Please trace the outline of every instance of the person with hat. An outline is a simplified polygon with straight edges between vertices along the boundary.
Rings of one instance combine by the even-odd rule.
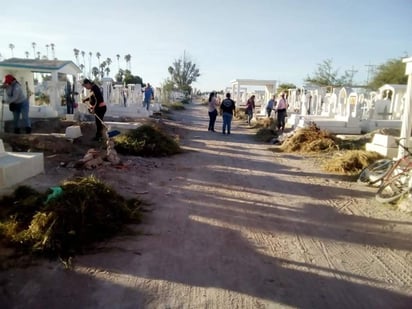
[[[103,135],[103,131],[104,127],[102,122],[107,109],[106,104],[104,101],[102,92],[98,86],[94,83],[88,79],[84,79],[82,84],[89,92],[89,96],[83,99],[83,103],[88,102],[89,106],[89,111],[95,115],[96,132],[95,136],[93,140],[98,141],[102,139]]]
[[[10,111],[13,113],[13,121],[14,133],[19,134],[20,132],[19,124],[20,116],[21,114],[24,123],[25,129],[25,133],[30,134],[32,130],[31,127],[31,122],[29,118],[29,102],[27,97],[24,93],[23,89],[20,84],[12,74],[6,74],[3,80],[3,88],[5,88],[4,94],[5,94],[3,103],[8,103]]]

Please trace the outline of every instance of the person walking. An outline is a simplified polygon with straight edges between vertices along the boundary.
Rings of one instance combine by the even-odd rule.
[[[267,117],[270,118],[272,110],[275,108],[276,104],[275,98],[276,98],[274,94],[271,99],[268,102],[266,108]]]
[[[21,114],[24,123],[25,129],[25,134],[30,134],[32,130],[31,126],[31,122],[29,118],[29,101],[27,97],[24,93],[23,89],[20,84],[12,74],[6,74],[3,80],[3,88],[5,88],[4,94],[5,94],[3,103],[8,103],[10,111],[13,113],[13,125],[15,135],[20,133],[19,123],[20,117]]]
[[[147,86],[145,87],[144,94],[144,99],[143,106],[146,107],[147,110],[149,110],[151,100],[155,99],[154,98],[154,91],[150,84],[151,83],[147,83]]]
[[[251,121],[253,118],[253,114],[255,107],[255,95],[252,95],[248,100],[246,104],[246,112],[248,116],[247,121],[247,122],[249,126],[251,125]]]
[[[278,103],[276,108],[277,116],[277,126],[278,130],[283,132],[285,127],[285,117],[286,119],[288,105],[285,97],[285,93],[281,93],[281,98]]]
[[[83,99],[83,103],[88,102],[89,104],[89,111],[95,115],[96,132],[95,136],[93,140],[95,141],[99,141],[102,139],[104,126],[102,122],[107,109],[106,103],[104,101],[102,93],[99,87],[94,83],[88,79],[84,79],[83,84],[82,84],[89,92],[89,96]]]
[[[217,113],[218,100],[215,92],[211,92],[209,96],[208,105],[209,122],[208,131],[210,131],[215,132],[214,128],[218,112]]]
[[[231,134],[231,123],[233,116],[234,111],[236,107],[235,106],[235,101],[234,101],[229,97],[231,97],[230,93],[226,93],[226,98],[221,102],[220,108],[222,115],[223,120],[222,131],[223,134]]]

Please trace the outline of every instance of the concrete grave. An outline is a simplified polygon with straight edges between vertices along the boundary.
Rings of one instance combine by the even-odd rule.
[[[0,189],[11,187],[29,178],[44,172],[44,162],[43,153],[23,152],[5,152],[3,142],[0,138]]]

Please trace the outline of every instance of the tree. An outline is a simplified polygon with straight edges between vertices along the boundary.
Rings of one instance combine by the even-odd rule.
[[[120,62],[119,64],[120,59],[120,55],[118,54],[116,54],[117,62],[118,66],[118,70],[120,70]]]
[[[347,71],[345,71],[345,74],[339,77],[338,76],[339,71],[334,69],[333,66],[332,59],[325,59],[322,63],[318,65],[317,69],[312,77],[308,76],[305,80],[305,82],[318,86],[337,86],[337,87],[341,86],[350,85],[349,81],[353,78],[353,74],[351,74]]]
[[[81,54],[83,59],[83,63],[85,66],[85,51],[81,51]]]
[[[29,57],[29,52],[27,51],[25,51],[25,55],[28,60]]]
[[[79,65],[79,51],[80,53],[79,49],[75,48],[73,50],[76,60],[76,64]]]
[[[107,67],[109,70],[110,73],[110,66],[112,62],[111,58],[107,57],[109,58],[106,59]],[[107,68],[106,71],[107,74],[106,74],[108,77],[109,73],[107,73]]]
[[[50,43],[50,45],[52,53],[52,60],[56,60],[55,53],[55,44],[54,43]]]
[[[33,54],[33,58],[36,58],[36,42],[32,42]]]
[[[282,92],[287,93],[288,93],[288,90],[291,89],[295,89],[296,87],[297,86],[291,83],[282,83],[284,84],[280,84],[277,88],[277,94],[284,93]]]
[[[115,78],[116,82],[121,83],[123,81],[124,71],[121,69],[119,69],[117,75],[116,73]]]
[[[143,85],[143,81],[141,77],[132,75],[131,71],[129,70],[125,70],[124,73],[124,78],[123,82],[126,84],[139,84]]]
[[[46,49],[46,55],[48,59],[49,56],[49,44],[47,44],[45,45]]]
[[[100,70],[101,78],[105,77],[104,76],[105,66],[106,68],[107,64],[106,61],[103,61],[100,65]]]
[[[98,60],[98,64],[100,68],[100,59],[101,55],[100,52],[96,52],[96,56]]]
[[[378,66],[376,71],[371,81],[368,85],[368,89],[369,88],[376,90],[380,87],[385,84],[407,84],[407,76],[405,73],[406,68],[406,64],[401,59],[390,59],[385,63]]]
[[[184,54],[182,58],[178,59],[173,62],[173,65],[168,68],[168,71],[170,75],[170,81],[173,83],[177,90],[182,91],[187,98],[191,93],[192,89],[191,84],[197,80],[200,75],[199,70],[193,62]]]
[[[108,67],[106,67],[105,70],[106,76],[109,76],[110,72],[110,68]]]
[[[84,76],[84,71],[85,65],[84,64],[80,64],[79,67],[81,70]]]
[[[92,52],[90,52],[88,53],[89,57],[89,65],[88,74],[90,78],[91,70],[91,66],[92,54],[93,56]]]
[[[91,72],[94,77],[94,79],[98,79],[97,78],[99,74],[100,73],[99,68],[95,67],[93,67]]]
[[[14,57],[14,52],[13,51],[15,47],[15,45],[11,43],[9,45],[9,49],[10,47],[12,57]]]
[[[126,62],[126,69],[130,71],[131,71],[131,56],[132,55],[128,54],[124,56],[124,58]]]

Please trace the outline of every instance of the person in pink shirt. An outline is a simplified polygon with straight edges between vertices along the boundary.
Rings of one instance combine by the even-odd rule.
[[[278,130],[283,132],[285,127],[285,119],[287,115],[287,111],[288,105],[287,101],[285,97],[285,93],[281,93],[281,98],[278,103],[276,107],[277,119],[277,124]]]

